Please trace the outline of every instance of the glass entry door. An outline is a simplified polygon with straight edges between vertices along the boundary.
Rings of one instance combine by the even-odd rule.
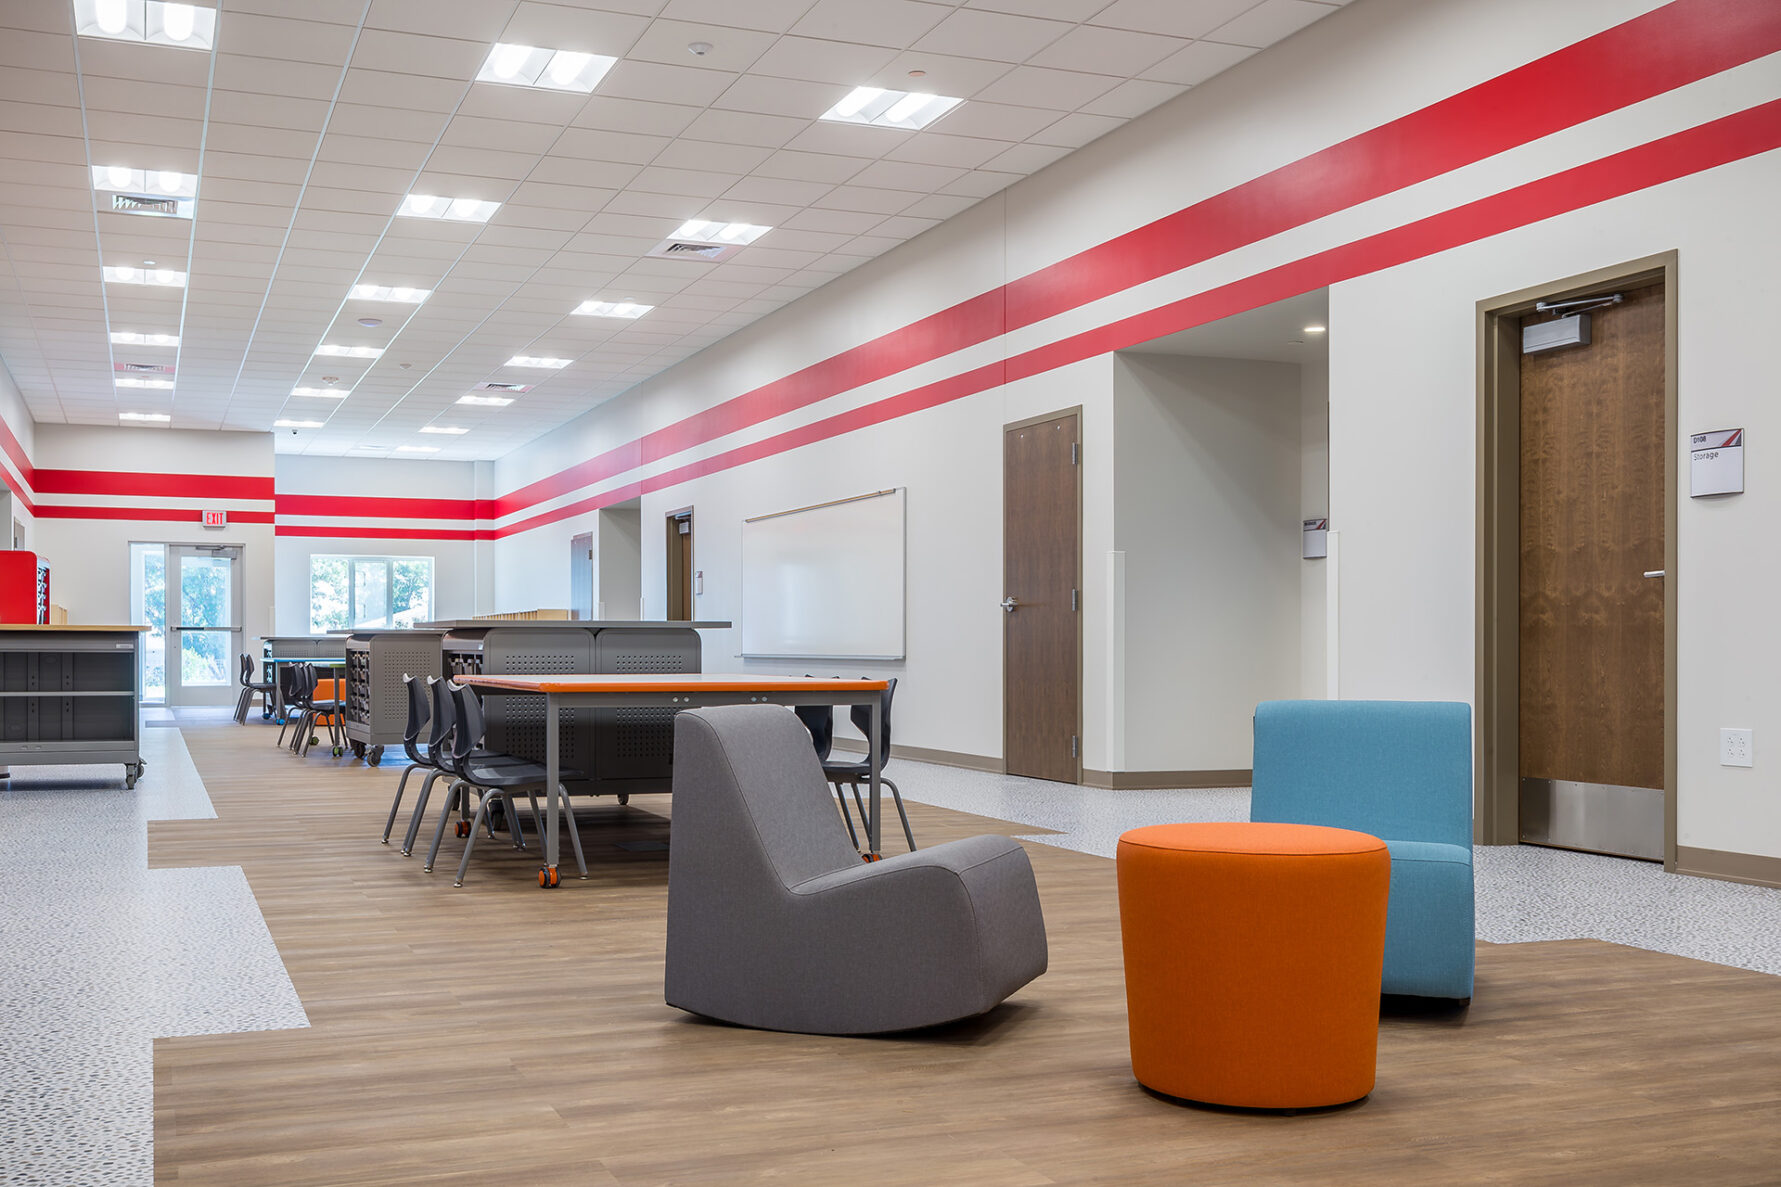
[[[232,704],[238,696],[239,659],[242,649],[242,594],[239,569],[242,550],[237,546],[202,546],[168,545],[166,565],[166,703],[171,706]]]

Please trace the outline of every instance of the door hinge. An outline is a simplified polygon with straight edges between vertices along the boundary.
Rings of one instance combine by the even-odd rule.
[[[1072,589],[1071,602],[1071,607],[1073,612],[1079,612],[1079,589]]]
[[[1072,443],[1071,454],[1071,465],[1079,465],[1080,461],[1080,443]]]
[[[1071,751],[1070,756],[1076,759],[1079,755],[1079,736],[1073,735],[1071,739]]]

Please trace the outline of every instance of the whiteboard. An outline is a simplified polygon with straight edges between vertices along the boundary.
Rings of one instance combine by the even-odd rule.
[[[803,509],[755,517],[743,522],[741,547],[742,597],[741,605],[742,655],[763,658],[902,659],[905,653],[905,491],[899,488]]]

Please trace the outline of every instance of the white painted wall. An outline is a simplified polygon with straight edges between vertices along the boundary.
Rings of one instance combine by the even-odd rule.
[[[7,505],[7,513],[0,521],[0,546],[12,547],[12,526],[15,520],[23,529],[23,547],[34,548],[34,516],[22,500],[13,497],[10,487],[15,486],[29,494],[29,485],[13,459],[0,450],[0,469],[5,470],[5,477],[0,479],[0,491]],[[4,362],[0,360],[0,418],[18,441],[27,458],[34,460],[35,424],[13,377]]]
[[[642,551],[640,510],[636,508],[610,508],[597,513],[597,529],[594,534],[596,586],[594,596],[596,617],[617,620],[636,618],[642,614]]]
[[[1114,355],[1115,545],[1125,556],[1125,761],[1130,770],[1224,770],[1250,767],[1250,723],[1257,701],[1296,696],[1301,685],[1299,534],[1302,396],[1301,370],[1296,364],[1130,353]]]
[[[434,605],[436,618],[470,618],[477,612],[477,546],[473,541],[459,540],[278,535],[276,542],[276,630],[282,634],[309,634],[309,559],[315,555],[431,557],[434,561]],[[282,453],[275,461],[279,494],[348,495],[366,498],[475,499],[475,463],[367,458],[327,458]],[[376,528],[378,520],[353,520],[354,527]],[[448,525],[458,530],[471,525],[460,521]],[[402,520],[401,527],[415,526],[416,521]]]
[[[38,518],[35,548],[51,561],[52,599],[68,609],[71,623],[109,624],[130,622],[128,546],[134,541],[242,546],[243,650],[257,651],[256,637],[270,631],[274,556],[272,525],[232,521],[225,529],[204,529],[199,518],[202,508],[271,511],[271,502],[176,496],[39,496],[40,504],[55,501],[87,505],[160,506],[179,508],[179,520]],[[274,464],[269,434],[44,424],[36,427],[34,464],[41,469],[271,477]]]
[[[1765,478],[1781,455],[1764,458],[1756,443],[1781,437],[1781,414],[1773,397],[1769,343],[1781,303],[1773,276],[1750,263],[1781,255],[1781,236],[1772,219],[1772,196],[1781,190],[1781,156],[1770,153],[1336,287],[1331,290],[1331,508],[1343,531],[1342,696],[1474,698],[1476,453],[1475,302],[1670,249],[1678,249],[1679,393],[1681,433],[1743,425],[1752,441],[1746,494],[1724,500],[1681,500],[1677,571],[1669,576],[1679,618],[1678,843],[1687,846],[1781,857],[1781,691],[1774,680],[1773,657],[1781,651],[1781,624],[1771,610],[1781,579],[1781,554],[1765,544],[1781,511],[1781,490]],[[1776,757],[1749,769],[1723,768],[1716,762],[1720,726],[1750,727]]]
[[[1331,296],[1329,504],[1314,507],[1315,446],[1304,453],[1291,518],[1327,511],[1341,535],[1340,692],[1347,696],[1472,698],[1474,686],[1475,420],[1473,304],[1481,298],[1674,247],[1680,248],[1683,430],[1744,424],[1757,444],[1775,412],[1761,349],[1781,302],[1761,261],[1777,255],[1771,196],[1781,190],[1775,153],[1660,185],[1466,247],[1334,285]],[[1660,0],[1450,0],[1359,0],[1333,16],[496,464],[495,490],[509,491],[1283,165],[1660,6]],[[1108,449],[1112,439],[1111,364],[1103,357],[644,496],[645,593],[661,584],[660,513],[691,502],[699,508],[704,617],[733,614],[734,525],[742,516],[892,484],[910,488],[910,649],[898,736],[912,744],[988,755],[1000,753],[1000,424],[1079,403],[1085,410],[1085,765],[1136,770],[1108,684],[1129,691],[1105,608],[1116,517]],[[627,483],[1343,245],[1781,96],[1773,57],[1727,71],[1131,289],[610,480],[618,499]],[[1712,750],[1718,725],[1745,725],[1772,739],[1781,727],[1781,695],[1766,667],[1781,628],[1767,611],[1778,574],[1769,550],[1751,549],[1780,510],[1755,452],[1748,496],[1683,509],[1676,591],[1682,615],[1680,837],[1682,844],[1781,856],[1781,799],[1772,773],[1719,769]],[[563,539],[592,525],[586,516],[499,541],[495,599],[505,609],[556,601]],[[1306,620],[1335,565],[1295,562]],[[1301,627],[1300,689],[1317,692],[1315,629]],[[710,640],[706,667],[735,664],[732,639]],[[1320,418],[1305,406],[1298,431],[1313,443]]]
[[[1321,361],[1301,366],[1302,381],[1300,431],[1301,455],[1299,520],[1327,517],[1329,505],[1329,367]],[[1299,565],[1300,591],[1300,682],[1298,696],[1305,699],[1324,699],[1327,694],[1327,560],[1301,560]]]

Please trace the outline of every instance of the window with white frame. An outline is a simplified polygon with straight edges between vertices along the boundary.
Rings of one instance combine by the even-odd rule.
[[[388,557],[345,555],[312,555],[310,559],[310,631],[316,634],[334,630],[407,628],[433,618],[434,557]]]

